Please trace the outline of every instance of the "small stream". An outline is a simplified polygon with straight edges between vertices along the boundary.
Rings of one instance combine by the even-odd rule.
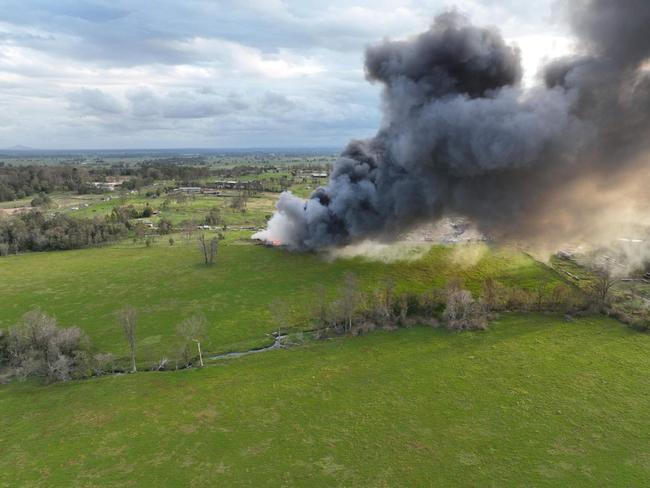
[[[289,335],[283,334],[273,334],[274,339],[274,343],[270,346],[238,352],[233,352],[222,354],[214,355],[206,357],[206,359],[215,360],[235,358],[251,354],[254,354],[269,351],[275,349],[281,348],[283,346],[282,342]]]

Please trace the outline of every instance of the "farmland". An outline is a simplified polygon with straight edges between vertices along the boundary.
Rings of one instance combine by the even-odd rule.
[[[152,215],[128,220],[129,238],[93,247],[63,251],[13,253],[0,258],[0,329],[10,328],[36,307],[66,327],[77,326],[90,337],[92,353],[113,353],[122,370],[129,360],[129,349],[115,313],[128,304],[138,313],[136,345],[138,369],[151,369],[166,359],[174,370],[182,342],[176,328],[185,318],[198,315],[206,318],[207,331],[202,344],[207,366],[174,371],[113,374],[54,384],[31,378],[0,386],[0,486],[364,486],[445,486],[457,484],[485,486],[558,485],[642,485],[650,480],[649,460],[643,453],[650,440],[650,405],[647,397],[650,338],[602,315],[527,312],[491,314],[488,330],[458,333],[418,323],[394,331],[378,330],[355,337],[335,334],[317,341],[311,331],[321,288],[333,304],[344,294],[347,276],[354,275],[364,300],[391,282],[397,295],[419,296],[444,289],[456,280],[475,297],[483,296],[487,280],[536,296],[560,286],[586,294],[594,278],[572,261],[539,262],[518,247],[485,242],[402,242],[335,251],[302,253],[256,244],[250,236],[266,224],[278,194],[270,191],[250,192],[243,206],[232,205],[242,192],[232,189],[213,194],[177,195],[174,181],[157,182],[137,190],[85,195],[53,191],[46,214],[62,213],[74,219],[110,219],[116,209],[131,208],[139,215],[147,208]],[[277,332],[290,335],[286,347],[227,360],[213,356],[270,346]],[[197,241],[198,234],[220,239],[214,266],[203,264]],[[292,191],[305,196],[315,184],[308,176],[293,178],[284,168],[273,177],[286,178]],[[1,203],[3,210],[30,205],[30,199]],[[158,233],[162,221],[172,222],[171,233]],[[147,224],[147,239],[134,233],[137,226]],[[241,180],[269,177],[263,172]],[[208,217],[219,223],[203,227]]]
[[[0,486],[290,486],[583,486],[587,485],[644,486],[650,479],[647,448],[650,437],[649,363],[650,339],[605,318],[588,318],[569,322],[554,316],[516,315],[493,321],[490,331],[459,334],[419,327],[333,340],[231,360],[199,370],[108,377],[46,386],[25,383],[0,386]]]
[[[281,249],[270,249],[252,244],[247,232],[230,232],[220,248],[216,266],[208,268],[202,266],[196,242],[177,235],[177,243],[172,247],[162,239],[151,247],[129,241],[107,247],[52,253],[35,253],[4,257],[0,263],[0,292],[4,301],[0,317],[0,328],[10,326],[31,308],[38,307],[67,326],[78,326],[88,333],[99,350],[124,355],[126,347],[113,314],[127,303],[141,311],[139,339],[140,360],[150,362],[175,355],[175,326],[187,315],[203,313],[210,321],[208,350],[215,353],[243,349],[269,342],[267,334],[277,329],[269,308],[274,301],[281,300],[290,310],[290,329],[309,328],[308,319],[319,285],[326,285],[334,298],[346,272],[357,273],[363,287],[370,289],[389,277],[395,279],[398,290],[420,292],[443,287],[449,278],[461,277],[470,289],[478,292],[484,279],[490,275],[505,282],[533,288],[538,283],[559,280],[556,274],[530,258],[513,250],[490,251],[484,244],[467,245],[464,251],[448,246],[434,246],[420,260],[386,263],[359,258],[332,260],[313,254],[296,255]]]

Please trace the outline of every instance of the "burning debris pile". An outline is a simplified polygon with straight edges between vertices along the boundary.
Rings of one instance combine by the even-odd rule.
[[[650,4],[647,0],[572,0],[566,8],[579,44],[579,55],[553,62],[543,69],[543,85],[526,90],[519,86],[522,73],[519,51],[506,43],[495,29],[475,27],[459,13],[451,12],[437,16],[430,30],[405,41],[388,41],[367,49],[365,63],[367,80],[383,84],[384,122],[374,139],[351,141],[338,160],[327,186],[317,189],[306,201],[284,192],[266,229],[253,238],[278,243],[299,251],[341,245],[368,238],[396,236],[423,222],[434,221],[447,214],[463,215],[476,223],[481,231],[500,238],[548,238],[553,229],[560,239],[585,231],[598,210],[593,208],[599,192],[591,192],[590,199],[574,198],[566,201],[565,195],[584,180],[616,183],[624,175],[645,167],[642,156],[648,148],[650,120],[650,75],[648,71]],[[550,229],[549,221],[560,222]]]

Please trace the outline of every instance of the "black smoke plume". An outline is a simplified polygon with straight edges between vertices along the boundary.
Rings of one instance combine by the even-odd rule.
[[[432,221],[448,213],[470,218],[484,231],[496,237],[515,238],[548,237],[552,232],[577,238],[598,209],[583,203],[597,200],[599,189],[614,184],[627,174],[646,166],[650,127],[650,75],[648,68],[650,49],[650,0],[573,0],[566,6],[569,20],[579,43],[577,56],[554,61],[545,68],[541,85],[527,90],[519,86],[522,73],[519,50],[506,44],[496,29],[476,27],[455,11],[438,16],[428,31],[404,41],[388,41],[367,49],[365,59],[366,79],[383,85],[383,124],[374,139],[351,141],[336,163],[328,185],[315,191],[306,201],[285,192],[267,229],[253,237],[283,244],[293,249],[306,250],[346,244],[363,238],[391,237],[424,221]],[[589,196],[567,199],[567,194],[581,195],[577,188],[586,181],[594,182]]]

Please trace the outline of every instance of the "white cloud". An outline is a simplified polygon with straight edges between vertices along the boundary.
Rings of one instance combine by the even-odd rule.
[[[97,88],[81,88],[81,89],[69,94],[68,98],[73,109],[78,111],[83,114],[91,115],[116,114],[123,112],[124,108],[118,99],[107,93]]]
[[[363,47],[386,37],[401,38],[424,30],[437,12],[450,6],[453,0],[333,0],[326,2],[311,0],[254,0],[246,3],[234,0],[181,2],[161,0],[113,0],[110,7],[104,1],[68,2],[44,2],[36,0],[3,0],[3,17],[0,23],[0,110],[12,114],[11,121],[0,125],[0,147],[21,144],[38,147],[120,147],[322,145],[339,146],[352,137],[370,136],[380,123],[378,87],[369,85],[363,77]],[[533,73],[546,55],[568,52],[571,41],[559,24],[551,24],[553,0],[542,0],[533,6],[517,0],[455,0],[455,4],[479,23],[497,25],[508,39],[522,46],[527,83],[533,83]]]

